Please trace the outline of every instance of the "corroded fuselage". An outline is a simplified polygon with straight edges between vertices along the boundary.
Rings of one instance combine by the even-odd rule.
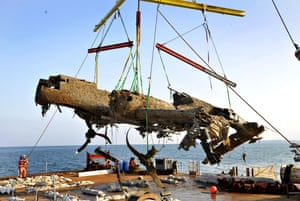
[[[164,137],[174,133],[186,131],[186,135],[181,143],[179,148],[187,150],[192,146],[196,146],[196,140],[200,140],[207,157],[204,162],[216,163],[220,161],[220,157],[237,146],[248,141],[257,141],[259,135],[264,131],[264,127],[252,122],[245,121],[230,109],[216,107],[206,102],[190,96],[184,93],[174,92],[174,103],[172,104],[157,98],[124,90],[115,90],[111,92],[104,90],[98,89],[95,83],[63,75],[50,76],[48,80],[42,79],[38,83],[35,99],[36,103],[42,106],[42,115],[48,110],[51,104],[58,106],[65,106],[74,109],[75,113],[87,122],[88,126],[95,125],[98,127],[115,124],[130,124],[135,126],[141,133],[148,132],[157,132],[159,137]],[[236,132],[229,135],[229,128],[233,128]]]

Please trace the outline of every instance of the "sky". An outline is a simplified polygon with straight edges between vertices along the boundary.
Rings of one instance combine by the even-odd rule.
[[[13,0],[1,2],[0,13],[0,45],[1,107],[0,120],[1,124],[0,131],[2,138],[0,146],[82,145],[85,140],[86,125],[82,119],[75,115],[72,109],[62,107],[62,113],[57,113],[51,122],[49,122],[56,109],[53,105],[44,118],[41,114],[41,108],[34,103],[35,92],[39,79],[47,79],[51,75],[65,74],[73,77],[80,68],[78,77],[90,81],[94,81],[95,55],[90,53],[87,57],[87,50],[98,45],[111,20],[99,32],[99,36],[93,47],[93,43],[98,33],[93,33],[93,29],[116,2],[112,0],[80,0],[74,1],[26,0]],[[248,0],[244,1],[232,0],[225,1],[217,0],[200,1],[201,3],[245,10],[245,17],[239,17],[206,12],[205,15],[213,41],[207,41],[203,26],[184,36],[206,61],[209,54],[209,65],[220,74],[223,74],[222,66],[226,74],[227,78],[237,83],[236,91],[257,111],[287,138],[291,141],[300,140],[299,113],[300,63],[294,55],[295,49],[274,8],[271,0]],[[148,85],[147,78],[151,75],[151,95],[170,102],[167,80],[157,51],[152,48],[154,43],[163,43],[175,38],[177,39],[166,43],[167,46],[202,64],[201,60],[176,37],[176,33],[161,15],[157,15],[157,6],[151,3],[141,2],[141,70],[143,77],[143,91],[147,91]],[[220,107],[229,107],[226,87],[219,81],[165,54],[161,55],[171,86],[178,91],[182,91]],[[99,58],[99,80],[98,87],[110,91],[114,89],[128,53],[128,48],[100,53]],[[127,33],[131,40],[135,40],[135,13],[137,9],[137,1],[127,0],[119,9],[127,31],[123,28],[120,17],[116,18],[102,44],[109,44],[127,41]],[[159,10],[180,33],[184,33],[204,23],[203,13],[199,11],[167,6],[160,6]],[[298,0],[289,0],[285,1],[275,1],[295,42],[300,44],[300,8]],[[235,94],[229,89],[230,105],[239,115],[248,121],[255,121],[267,128],[263,135],[264,140],[284,138],[274,131],[269,125]],[[108,132],[114,144],[125,144],[124,135],[128,125],[121,125],[117,128],[110,128]],[[145,143],[144,139],[137,135],[132,134],[131,139],[132,143]],[[94,138],[92,144],[104,144],[104,139]],[[173,142],[177,143],[181,137],[175,136]],[[218,61],[218,54],[222,67]]]

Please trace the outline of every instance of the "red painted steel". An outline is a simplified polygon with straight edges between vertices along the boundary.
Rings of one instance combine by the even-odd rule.
[[[88,53],[96,53],[101,51],[105,51],[115,49],[127,47],[132,47],[134,45],[133,41],[130,41],[126,42],[120,43],[104,46],[99,47],[95,48],[92,48],[88,49]]]

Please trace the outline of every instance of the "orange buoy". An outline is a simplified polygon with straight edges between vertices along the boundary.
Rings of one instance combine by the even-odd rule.
[[[213,185],[210,187],[210,193],[212,194],[216,194],[217,190],[217,187]]]

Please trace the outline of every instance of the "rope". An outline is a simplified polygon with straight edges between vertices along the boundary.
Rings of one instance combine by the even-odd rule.
[[[28,159],[32,153],[37,146],[39,142],[46,132],[46,131],[48,128],[50,124],[54,118],[58,110],[57,108],[51,117],[47,124],[44,128],[41,134],[31,150],[28,155]]]

